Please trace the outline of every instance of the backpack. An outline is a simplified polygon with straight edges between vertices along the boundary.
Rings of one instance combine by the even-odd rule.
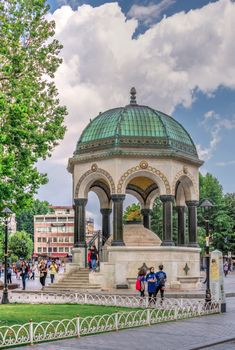
[[[162,276],[159,281],[159,285],[160,287],[164,287],[165,285],[165,278]]]
[[[141,283],[140,279],[137,278],[136,283],[136,290],[139,291],[141,290]]]

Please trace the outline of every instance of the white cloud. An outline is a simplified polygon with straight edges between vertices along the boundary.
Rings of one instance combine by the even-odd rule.
[[[211,139],[209,144],[208,147],[203,147],[199,144],[197,147],[198,154],[200,159],[207,160],[211,158],[222,138],[221,134],[225,130],[229,131],[235,128],[235,119],[234,117],[230,119],[225,118],[221,118],[218,114],[213,111],[207,111],[209,112],[205,113],[204,118],[200,125],[205,128],[205,130],[209,132],[211,136]],[[217,165],[221,164],[223,163],[218,163]]]
[[[229,0],[220,0],[204,7],[187,13],[181,12],[162,20],[137,38],[132,37],[139,23],[134,19],[127,20],[117,3],[108,3],[94,8],[86,4],[74,11],[68,6],[61,7],[48,17],[56,21],[56,36],[64,46],[61,54],[64,60],[56,75],[56,83],[59,90],[61,102],[68,107],[69,114],[66,119],[68,130],[64,139],[54,152],[52,158],[46,162],[50,180],[57,183],[57,188],[65,190],[64,177],[60,177],[58,170],[59,163],[63,172],[66,166],[66,159],[72,155],[81,132],[87,123],[100,112],[116,106],[125,105],[129,102],[128,92],[131,86],[135,86],[138,92],[137,102],[154,107],[167,113],[171,113],[177,105],[182,104],[187,107],[193,103],[194,98],[193,91],[198,90],[211,95],[219,86],[223,85],[230,88],[235,88],[235,65],[234,61],[235,49],[235,4]],[[213,131],[209,150],[198,150],[208,157],[218,144],[220,136],[216,126]],[[231,121],[225,120],[223,128],[228,128]],[[54,203],[57,199],[59,194],[55,193]],[[71,188],[67,188],[67,192],[71,193]],[[47,190],[51,183],[42,190]]]
[[[137,19],[142,22],[143,22],[148,25],[152,23],[162,15],[166,9],[167,9],[173,4],[177,1],[175,0],[162,0],[157,4],[149,3],[148,5],[144,6],[133,4],[128,13],[128,16]]]
[[[231,165],[234,165],[235,164],[235,160],[230,160],[232,161],[221,162],[217,162],[216,165],[219,166],[223,167]]]

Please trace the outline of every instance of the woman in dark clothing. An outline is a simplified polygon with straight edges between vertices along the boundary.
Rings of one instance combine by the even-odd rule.
[[[47,267],[44,261],[42,260],[39,265],[38,268],[40,276],[40,282],[42,286],[41,290],[42,289],[43,291],[45,287],[45,283],[47,274]]]
[[[149,303],[150,305],[153,301],[155,304],[156,299],[155,295],[156,291],[156,277],[154,271],[154,267],[150,267],[150,271],[146,276],[146,281],[148,285]]]
[[[140,293],[140,296],[143,297],[145,296],[145,275],[146,275],[145,271],[141,270],[138,273],[137,280],[139,280],[139,289],[138,289]]]
[[[26,286],[26,279],[28,275],[29,271],[25,261],[23,261],[20,268],[20,275],[22,279],[22,286],[23,286],[22,290],[25,290]]]

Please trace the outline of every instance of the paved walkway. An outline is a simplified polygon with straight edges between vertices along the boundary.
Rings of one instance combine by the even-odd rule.
[[[166,297],[186,297],[187,294],[189,294],[189,297],[193,298],[194,297],[203,297],[205,292],[205,284],[202,284],[202,286],[201,290],[197,290],[192,292],[170,291],[166,290]],[[224,279],[225,283],[225,291],[228,297],[229,296],[235,296],[235,272],[234,272],[232,273],[231,273]],[[37,291],[41,290],[41,286],[39,281],[39,277],[35,277],[37,278],[33,281],[34,280],[27,280],[26,283],[26,292]],[[129,294],[134,295],[138,294],[135,291],[131,290],[116,290],[116,289],[112,291],[101,292],[103,294]],[[22,281],[18,279],[16,279],[14,275],[11,282],[20,284],[20,288],[14,291],[20,292],[22,287]],[[46,285],[50,285],[50,278],[48,274],[46,281]],[[3,275],[0,280],[3,281]],[[97,293],[101,293],[97,291],[96,291],[93,292]]]
[[[70,339],[42,344],[36,345],[32,348],[35,350],[64,350],[68,349],[91,350],[121,350],[125,349],[140,350],[191,350],[210,345],[214,343],[229,340],[235,337],[235,320],[234,316],[235,308],[235,298],[230,298],[227,302],[227,313],[223,314],[200,317],[181,321],[163,323],[147,327],[143,327],[120,331],[83,337],[79,339]],[[218,350],[231,349],[226,347],[218,347]],[[28,346],[20,348],[22,350],[28,350]],[[211,347],[206,350],[216,349],[216,347]],[[15,350],[19,348],[14,348]]]

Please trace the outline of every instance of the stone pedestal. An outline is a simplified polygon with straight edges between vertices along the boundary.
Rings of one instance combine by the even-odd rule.
[[[72,257],[73,265],[75,265],[75,263],[78,267],[83,268],[85,267],[85,248],[81,247],[77,248],[78,247],[74,247],[72,250]]]

